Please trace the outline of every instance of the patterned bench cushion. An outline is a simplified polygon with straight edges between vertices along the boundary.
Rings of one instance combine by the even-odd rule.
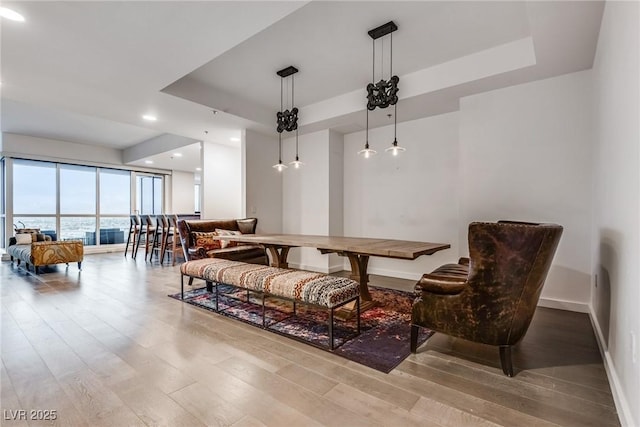
[[[336,277],[320,273],[286,269],[219,259],[202,259],[187,262],[181,265],[182,274],[213,282],[224,283],[243,288],[316,305],[332,308],[352,299],[359,295],[359,287],[358,283],[348,278]]]

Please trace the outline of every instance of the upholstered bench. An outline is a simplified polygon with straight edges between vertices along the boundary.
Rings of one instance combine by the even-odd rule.
[[[334,350],[333,327],[334,310],[346,304],[355,301],[357,313],[356,318],[358,335],[360,331],[360,318],[359,285],[356,281],[347,278],[330,276],[325,274],[305,271],[287,269],[214,258],[186,261],[181,266],[181,296],[184,300],[184,276],[206,280],[208,292],[213,292],[215,283],[216,301],[216,310],[218,310],[218,293],[217,284],[225,284],[261,294],[262,298],[262,326],[266,328],[265,319],[265,297],[274,297],[292,301],[295,315],[296,302],[328,309],[329,319],[328,323],[330,348]]]
[[[83,244],[81,240],[58,241],[39,241],[26,244],[17,244],[13,236],[10,241],[10,245],[7,249],[7,252],[10,256],[13,264],[14,258],[19,266],[21,261],[24,262],[27,270],[29,269],[29,265],[33,265],[34,273],[38,275],[38,267],[43,266],[64,263],[77,262],[79,271],[84,257]]]

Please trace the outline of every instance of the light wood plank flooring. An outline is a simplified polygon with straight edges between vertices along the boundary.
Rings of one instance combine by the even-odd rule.
[[[1,311],[1,425],[126,426],[130,425],[207,426],[535,426],[619,426],[605,371],[588,317],[583,314],[539,308],[527,336],[514,352],[515,378],[507,378],[501,373],[497,349],[437,334],[389,374],[384,374],[312,347],[168,298],[167,294],[179,291],[179,269],[124,257],[120,254],[86,255],[81,274],[75,265],[54,267],[37,278],[4,261],[0,267]],[[56,410],[56,422],[9,420],[18,409],[31,410]],[[413,281],[372,276],[372,284],[407,290],[412,289]]]

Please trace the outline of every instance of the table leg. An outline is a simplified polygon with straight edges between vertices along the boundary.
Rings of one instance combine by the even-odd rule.
[[[369,276],[367,272],[369,257],[368,255],[360,255],[352,253],[347,253],[347,255],[351,265],[351,273],[350,278],[360,283],[360,298],[364,301],[371,301],[372,299],[368,287]]]
[[[269,245],[265,245],[266,249],[269,251],[271,262],[272,267],[284,268],[288,268],[287,258],[290,247],[276,246]]]
[[[362,255],[354,253],[344,253],[349,259],[351,266],[351,272],[350,279],[357,281],[360,286],[360,312],[363,312],[377,306],[370,293],[368,287],[369,276],[367,272],[369,257],[368,255]],[[337,310],[336,315],[342,319],[349,319],[356,315],[357,311],[355,302],[353,303],[349,303]]]

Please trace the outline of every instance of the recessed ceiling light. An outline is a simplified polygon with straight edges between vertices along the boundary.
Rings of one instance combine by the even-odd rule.
[[[199,167],[198,167],[194,170],[199,171],[203,170]]]
[[[231,136],[230,141],[237,142],[241,141],[240,140],[240,138],[236,137],[232,137]]]
[[[182,154],[180,153],[173,153],[173,156],[178,157],[182,157]]]
[[[153,115],[147,114],[146,114],[142,116],[143,119],[149,121],[156,121],[157,119],[157,117]]]
[[[155,163],[151,160],[145,160],[145,163],[148,164],[152,164]]]
[[[23,22],[25,21],[25,18],[20,14],[10,9],[4,7],[0,7],[0,16],[14,21]]]

